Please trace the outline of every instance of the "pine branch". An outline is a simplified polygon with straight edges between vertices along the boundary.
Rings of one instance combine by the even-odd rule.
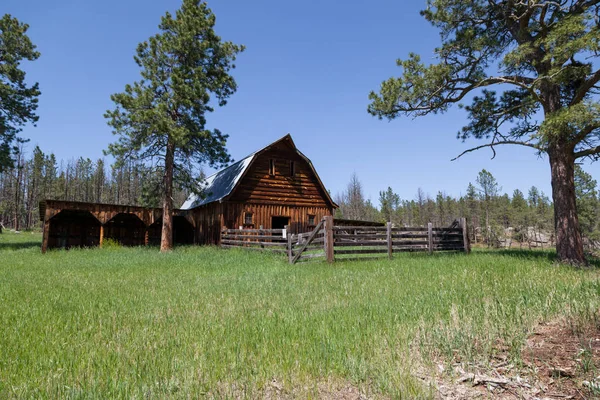
[[[575,159],[585,157],[592,156],[600,154],[600,146],[596,146],[596,147],[591,148],[574,153],[574,157]]]
[[[519,141],[505,140],[507,141],[502,141],[481,145],[464,151],[456,157],[450,160],[454,161],[466,154],[484,148],[490,147],[494,154],[492,158],[493,159],[495,158],[496,154],[494,146],[499,145],[511,144],[512,145],[519,145],[527,147],[533,148],[541,152],[546,150],[541,147],[531,143]]]
[[[588,93],[590,89],[592,89],[600,80],[600,69],[599,69],[586,80],[578,90],[574,97],[570,103],[570,106],[577,104],[583,100]]]

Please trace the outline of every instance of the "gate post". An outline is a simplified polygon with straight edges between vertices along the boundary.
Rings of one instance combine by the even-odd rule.
[[[324,216],[324,226],[325,230],[324,237],[324,249],[326,258],[328,263],[334,263],[334,243],[333,220],[333,216]]]
[[[462,229],[463,239],[463,244],[465,253],[470,253],[470,243],[468,233],[468,227],[466,222],[466,218],[462,217],[461,219],[460,217],[460,225]]]
[[[285,227],[286,231],[287,245],[287,249],[289,263],[292,264],[293,262],[292,242],[292,235],[290,231],[290,225],[286,225]]]
[[[433,229],[432,224],[430,221],[428,224],[428,248],[429,254],[432,254],[433,250]]]
[[[392,224],[391,222],[387,222],[387,244],[388,256],[390,260],[392,258],[393,246],[392,248],[393,243],[392,238]]]

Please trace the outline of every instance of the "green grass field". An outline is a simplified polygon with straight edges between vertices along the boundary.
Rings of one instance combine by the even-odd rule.
[[[391,260],[290,265],[281,256],[206,247],[184,247],[163,255],[153,248],[88,249],[39,253],[40,234],[0,234],[0,398],[133,398],[260,397],[275,379],[283,392],[293,397],[318,397],[323,387],[351,386],[377,397],[427,397],[432,395],[413,374],[433,366],[432,361],[460,359],[485,362],[502,342],[517,362],[524,339],[536,322],[564,315],[580,320],[594,318],[600,305],[600,276],[595,268],[579,269],[555,265],[549,252],[476,252],[472,254],[405,254]]]

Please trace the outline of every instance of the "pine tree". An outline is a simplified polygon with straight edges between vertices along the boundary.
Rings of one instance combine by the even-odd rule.
[[[28,25],[20,22],[7,13],[0,20],[0,172],[13,166],[15,161],[14,157],[19,150],[19,144],[27,141],[18,137],[18,133],[22,130],[22,126],[28,123],[34,123],[38,121],[38,117],[35,113],[38,107],[39,85],[36,83],[28,87],[25,81],[26,74],[19,66],[24,60],[35,61],[40,55],[27,35]]]
[[[423,61],[419,55],[412,53],[404,60],[396,60],[402,71],[400,77],[393,77],[383,82],[378,93],[372,92],[368,112],[380,118],[394,119],[404,115],[415,117],[447,112],[453,104],[462,105],[470,121],[458,134],[459,139],[475,138],[485,140],[485,144],[468,149],[458,156],[483,148],[490,148],[495,156],[496,148],[508,145],[524,146],[546,155],[550,165],[554,218],[558,260],[578,265],[586,262],[577,218],[574,179],[575,160],[585,158],[600,159],[600,107],[597,95],[600,84],[600,70],[598,66],[600,35],[597,22],[600,11],[600,2],[583,0],[534,1],[494,0],[429,0],[422,14],[440,33],[441,43],[434,51],[435,62]]]
[[[488,246],[491,246],[492,227],[491,223],[493,217],[492,213],[493,207],[499,192],[501,190],[496,180],[491,173],[484,169],[478,173],[479,174],[476,181],[479,186],[479,192],[482,200],[485,216],[485,221],[486,239]]]
[[[141,69],[142,80],[125,87],[125,92],[113,95],[111,99],[116,103],[117,108],[106,113],[109,123],[120,137],[118,142],[110,145],[108,151],[121,161],[126,158],[133,158],[160,165],[163,172],[162,197],[163,219],[161,251],[166,251],[172,248],[172,234],[173,190],[174,182],[192,190],[197,190],[199,182],[193,167],[205,163],[214,166],[226,164],[230,159],[225,147],[227,136],[216,129],[211,131],[205,127],[207,114],[213,111],[211,96],[215,97],[219,106],[224,106],[227,100],[237,89],[236,82],[230,74],[237,54],[245,49],[230,42],[224,42],[214,32],[215,16],[205,3],[199,0],[183,0],[183,4],[173,17],[169,12],[163,17],[159,26],[160,32],[138,46],[135,61]]]

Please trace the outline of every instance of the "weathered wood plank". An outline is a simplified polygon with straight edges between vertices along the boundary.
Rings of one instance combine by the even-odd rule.
[[[225,239],[221,241],[224,244],[234,245],[247,246],[245,245],[252,246],[272,246],[287,247],[287,243],[285,242],[278,243],[276,242],[257,242],[251,241],[231,240]]]
[[[394,227],[393,229],[392,227],[392,232],[427,232],[427,227]]]
[[[238,249],[248,250],[263,251],[286,254],[288,250],[284,249],[267,248],[253,247],[244,246],[230,245],[222,244],[221,246],[222,248],[231,249],[237,248]]]
[[[429,254],[432,254],[433,248],[433,237],[432,239],[433,229],[431,221],[429,224],[428,222],[428,244]]]
[[[368,240],[377,239],[387,239],[387,234],[367,234],[369,233],[364,234],[360,233],[354,234],[344,234],[336,233],[335,235],[335,239],[358,239],[356,238]]]
[[[371,261],[380,260],[384,260],[387,259],[381,256],[375,256],[355,257],[345,257],[343,256],[338,258],[341,261]]]
[[[333,216],[327,216],[323,218],[325,233],[325,238],[324,249],[326,257],[328,263],[332,263],[335,261],[334,246],[335,242],[334,235],[335,231],[334,230],[334,221]]]
[[[416,238],[427,239],[429,235],[425,234],[392,234],[392,238],[396,239],[407,238]]]
[[[393,243],[391,227],[392,229],[392,224],[393,223],[389,222],[386,224],[387,230],[387,239],[386,237],[387,243],[387,247],[388,258],[390,259],[392,258],[393,250]]]
[[[396,246],[392,248],[394,252],[423,252],[428,251],[427,247],[410,246],[406,247],[398,246],[397,248]]]
[[[335,254],[337,255],[354,254],[379,254],[388,253],[388,249],[363,249],[345,250],[341,249],[343,250],[335,250]]]
[[[380,246],[387,246],[387,242],[385,241],[380,241],[376,242],[335,242],[334,246],[337,247],[347,247],[358,246],[356,247],[363,246],[371,246],[375,247]]]
[[[427,246],[429,242],[430,241],[424,240],[393,240],[393,244],[394,246],[403,245],[420,245]]]
[[[387,231],[387,227],[384,226],[380,227],[357,226],[334,226],[333,229],[335,231],[346,230],[344,231],[352,230],[356,230],[360,231],[369,232],[373,231],[374,232],[378,231],[385,232]]]
[[[466,218],[462,217],[464,218],[460,218],[460,226],[462,230],[463,238],[463,244],[464,250],[467,254],[470,253],[470,246],[468,232],[468,226],[466,220]]]
[[[250,234],[246,235],[232,234],[224,234],[223,236],[222,234],[222,239],[231,239],[235,240],[236,239],[240,240],[247,239],[256,240],[261,239],[265,239],[277,241],[287,241],[287,239],[282,237],[283,236],[267,235],[258,235]]]
[[[305,259],[324,258],[326,255],[324,251],[317,253],[311,253],[307,254],[305,253],[301,255],[300,260]]]
[[[434,246],[434,249],[437,250],[464,250],[464,246],[463,245],[459,245],[453,246],[446,245],[444,246]]]
[[[228,234],[246,233],[283,233],[283,229],[227,229],[222,231]]]

